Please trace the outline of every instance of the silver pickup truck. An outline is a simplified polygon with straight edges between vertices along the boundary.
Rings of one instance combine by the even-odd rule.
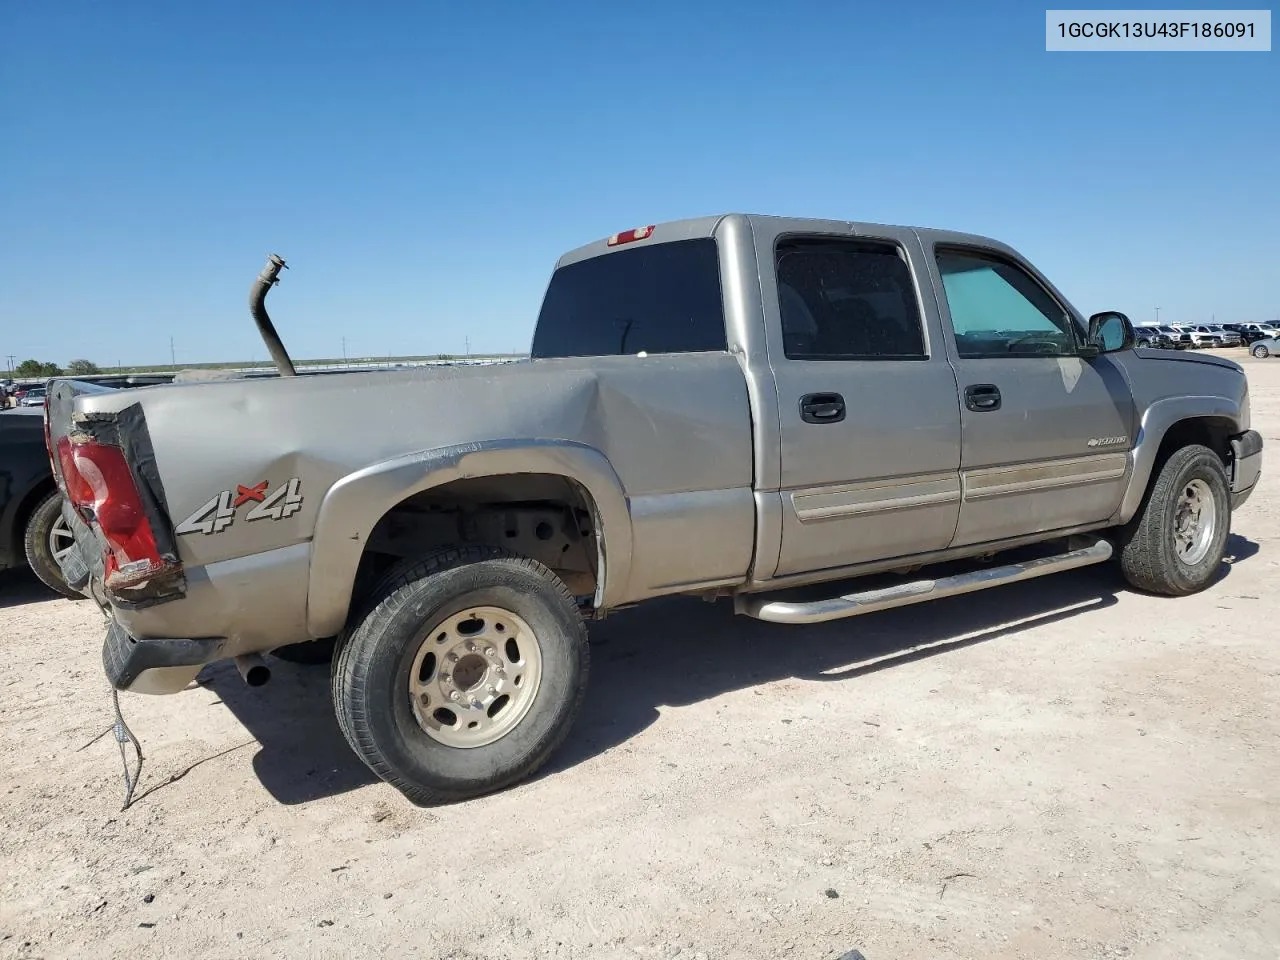
[[[328,375],[297,375],[262,306],[282,263],[274,257],[256,283],[253,310],[282,375],[106,392],[67,379],[51,385],[49,447],[78,544],[63,572],[110,613],[103,663],[115,689],[152,693],[181,691],[207,662],[233,657],[250,683],[270,675],[263,653],[332,660],[332,693],[340,725],[354,752],[416,804],[457,800],[512,784],[536,770],[568,733],[589,672],[585,620],[665,594],[731,597],[737,613],[786,624],[824,621],[1008,583],[1112,559],[1135,588],[1173,596],[1203,590],[1220,572],[1232,511],[1248,498],[1260,474],[1262,440],[1250,427],[1248,383],[1240,366],[1222,358],[1135,348],[1131,323],[1115,311],[1083,317],[1039,271],[1006,244],[968,234],[863,223],[726,215],[632,229],[563,255],[550,278],[527,362]]]

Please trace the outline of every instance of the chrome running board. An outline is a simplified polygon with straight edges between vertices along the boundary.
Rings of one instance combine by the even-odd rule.
[[[803,624],[824,622],[966,593],[1104,562],[1112,556],[1113,548],[1108,541],[1100,539],[1088,546],[1052,556],[940,578],[914,581],[885,588],[869,590],[811,602],[794,602],[771,599],[769,594],[739,595],[735,598],[735,612],[766,621],[790,624]]]

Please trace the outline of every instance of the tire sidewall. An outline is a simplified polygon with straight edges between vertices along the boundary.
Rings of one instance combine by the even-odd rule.
[[[1210,583],[1217,575],[1222,563],[1230,530],[1230,495],[1225,474],[1220,461],[1212,452],[1205,450],[1179,467],[1171,479],[1170,494],[1163,505],[1162,530],[1162,545],[1168,570],[1181,588],[1188,591],[1198,590]],[[1178,556],[1173,539],[1178,504],[1182,489],[1193,479],[1203,480],[1207,485],[1215,505],[1215,527],[1213,539],[1204,558],[1198,564],[1188,565]]]
[[[50,538],[53,528],[61,517],[62,494],[55,490],[44,497],[33,511],[27,522],[24,538],[24,551],[29,565],[40,581],[65,597],[77,599],[82,596],[67,584],[59,566],[52,553],[50,546]]]
[[[352,635],[349,642],[369,645],[367,656],[351,687],[362,690],[367,703],[366,725],[391,767],[416,784],[440,793],[466,793],[494,789],[520,777],[523,770],[557,744],[577,707],[585,677],[585,630],[577,610],[547,581],[518,561],[496,558],[446,570],[400,588],[377,607]],[[534,632],[541,650],[542,669],[539,687],[525,716],[509,733],[489,745],[471,748],[450,747],[431,738],[416,721],[409,698],[409,675],[420,646],[440,622],[471,607],[496,606],[520,616]]]

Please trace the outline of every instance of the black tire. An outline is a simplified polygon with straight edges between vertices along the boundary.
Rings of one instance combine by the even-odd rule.
[[[339,641],[332,671],[332,692],[339,725],[352,748],[376,774],[418,806],[454,802],[502,789],[528,777],[548,759],[566,736],[580,708],[589,672],[589,649],[584,621],[564,584],[545,565],[491,546],[448,547],[400,569]],[[416,719],[409,695],[410,673],[422,642],[439,624],[471,607],[496,606],[515,614],[531,627],[540,651],[540,681],[521,720],[495,742],[468,748],[452,746],[430,737]]]
[[[1213,582],[1223,561],[1230,524],[1230,496],[1223,461],[1209,448],[1199,445],[1189,445],[1176,450],[1161,466],[1138,513],[1122,532],[1120,557],[1122,570],[1129,583],[1138,589],[1167,596],[1184,596],[1201,591]],[[1205,554],[1193,563],[1187,563],[1174,548],[1180,497],[1196,480],[1206,486],[1213,501],[1214,525]]]
[[[336,644],[336,638],[327,638],[297,643],[284,646],[271,651],[271,656],[290,663],[309,666],[320,665],[328,665],[333,660]]]
[[[1266,359],[1269,355],[1269,350],[1265,345],[1259,344],[1254,346],[1251,352],[1254,357],[1260,359]]]
[[[84,599],[83,595],[68,585],[54,556],[51,543],[54,527],[60,523],[63,498],[60,491],[55,490],[42,499],[29,518],[25,529],[24,546],[28,564],[41,582],[65,598],[75,600]]]

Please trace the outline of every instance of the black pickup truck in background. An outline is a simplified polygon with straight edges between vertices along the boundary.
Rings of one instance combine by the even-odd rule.
[[[57,553],[71,546],[74,537],[61,516],[61,497],[53,478],[44,429],[44,407],[16,407],[0,411],[0,571],[28,566],[44,584],[63,596],[73,599],[83,599],[83,595],[67,586],[56,559]],[[101,387],[119,389],[170,382],[174,376],[161,374],[141,376],[96,376],[83,378]]]

